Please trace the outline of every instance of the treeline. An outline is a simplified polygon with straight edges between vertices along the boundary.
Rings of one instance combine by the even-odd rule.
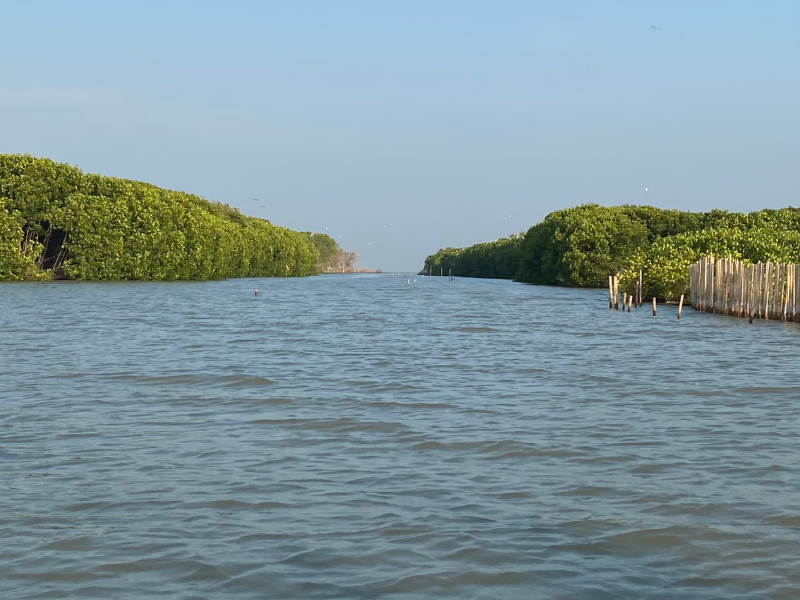
[[[446,262],[455,275],[505,278],[536,284],[584,287],[605,287],[609,274],[622,274],[622,284],[631,285],[640,270],[644,272],[645,294],[668,300],[688,292],[688,266],[704,255],[729,256],[751,262],[765,261],[800,262],[800,209],[763,210],[747,214],[715,210],[704,213],[662,209],[646,206],[630,206],[606,207],[590,204],[554,212],[521,236],[461,249],[447,248],[426,259],[424,272]],[[514,270],[500,270],[493,266],[501,262],[505,265],[517,265]]]
[[[339,272],[355,271],[355,265],[360,256],[359,252],[349,252],[340,248],[333,238],[325,234],[308,233],[312,242],[319,253],[319,257],[316,270],[320,273]]]
[[[209,201],[195,195],[164,189],[145,183],[85,173],[75,167],[25,155],[0,155],[0,280],[68,278],[90,280],[198,280],[234,277],[303,276],[317,273],[340,249],[328,235],[296,232],[261,219],[246,216],[228,205]]]
[[[446,248],[426,258],[424,267],[420,274],[445,275],[452,271],[454,275],[465,277],[514,279],[519,269],[521,253],[521,246],[525,237],[523,233],[518,235],[514,234],[505,238],[464,248]]]

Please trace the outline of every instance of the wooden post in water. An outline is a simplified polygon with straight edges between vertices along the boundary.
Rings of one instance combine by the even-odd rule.
[[[782,321],[787,322],[789,302],[789,296],[788,292],[790,283],[790,269],[789,265],[782,265],[783,277],[783,283],[781,292],[782,296]]]
[[[613,276],[609,275],[608,280],[609,278],[609,309],[613,309],[614,302],[613,299]]]
[[[797,290],[798,286],[797,273],[797,265],[792,265],[792,282],[794,283],[792,291],[792,321],[797,321]]]
[[[751,324],[754,316],[753,315],[752,307],[753,281],[755,266],[751,265],[745,269],[746,299],[745,310]]]
[[[728,259],[722,259],[721,261],[722,273],[720,277],[721,281],[720,306],[720,309],[723,315],[728,315],[728,301],[729,297],[728,292],[728,278],[729,274],[728,269],[729,266]]]
[[[771,284],[772,266],[770,262],[768,261],[765,266],[764,287],[764,319],[768,321],[770,312],[770,304],[772,296],[771,291]]]
[[[707,294],[705,310],[707,312],[713,312],[713,296],[714,288],[713,284],[714,276],[714,269],[715,265],[713,256],[710,256],[707,261],[706,277],[707,281],[706,283],[707,287],[706,292]]]
[[[708,298],[706,301],[706,312],[714,313],[714,270],[715,264],[713,256],[708,256],[708,269],[706,272],[706,276],[708,279]]]
[[[706,297],[707,271],[707,257],[703,257],[705,258],[701,261],[701,271],[699,284],[700,288],[698,294],[698,299],[700,303],[700,310],[705,311],[706,307],[706,303],[705,301]]]
[[[653,315],[654,317],[657,316],[656,302],[656,298],[657,297],[653,296],[652,301],[652,305]]]
[[[745,316],[746,314],[747,280],[747,270],[743,262],[740,265],[740,295],[739,316]]]
[[[638,305],[640,308],[643,304],[643,272],[641,269],[639,273],[638,288]]]
[[[768,320],[780,320],[784,322],[800,322],[800,264],[765,261],[748,265],[742,260],[735,259],[731,256],[721,259],[705,256],[689,266],[689,283],[690,305],[696,310],[703,310],[711,313],[748,318],[751,324],[757,318]],[[643,294],[643,288],[634,282],[634,294],[623,294],[623,311],[627,307],[629,312]],[[618,294],[619,284],[617,276],[610,276],[609,288]],[[678,320],[682,315],[682,308],[687,296],[681,295],[678,308]],[[657,299],[653,297],[653,315],[657,316]]]
[[[786,302],[785,319],[783,320],[790,321],[791,319],[791,311],[790,307],[792,302],[793,278],[794,278],[793,265],[789,264],[785,267],[787,268],[786,295]]]
[[[764,308],[765,284],[765,276],[767,265],[763,263],[759,263],[758,267],[758,271],[756,276],[756,280],[758,287],[756,298],[758,303],[757,305],[756,314],[757,318],[765,318],[763,310]]]
[[[704,301],[705,285],[704,281],[705,273],[705,259],[701,259],[699,264],[698,279],[698,298],[697,298],[699,310],[704,310]]]
[[[631,310],[633,303],[634,298],[633,294],[631,294],[628,299],[628,304],[627,309],[630,314]]]

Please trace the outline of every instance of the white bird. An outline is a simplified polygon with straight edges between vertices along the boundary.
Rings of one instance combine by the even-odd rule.
[[[648,190],[647,186],[644,191],[647,192]]]
[[[371,242],[367,245],[370,245],[371,247]]]

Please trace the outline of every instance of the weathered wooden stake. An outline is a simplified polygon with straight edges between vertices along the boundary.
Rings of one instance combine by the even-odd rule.
[[[683,293],[680,297],[679,304],[678,308],[677,319],[680,320],[681,316],[684,299]]]
[[[643,304],[643,272],[641,269],[639,273],[638,288],[638,305],[640,308]]]
[[[657,316],[656,302],[656,298],[654,295],[652,299],[653,315],[654,317]]]
[[[732,257],[717,260],[711,255],[698,260],[689,269],[690,304],[694,309],[714,313],[748,318],[751,324],[755,319],[776,320],[787,322],[800,322],[800,264],[790,264],[767,261],[749,265]],[[637,288],[634,300],[639,296]]]

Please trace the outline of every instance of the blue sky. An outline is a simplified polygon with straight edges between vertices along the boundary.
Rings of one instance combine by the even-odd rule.
[[[409,1],[396,2],[96,1],[2,1],[3,34],[0,39],[0,152],[25,152],[75,164],[88,171],[141,180],[227,202],[249,213],[299,230],[328,231],[347,249],[361,250],[361,265],[396,270],[419,270],[425,256],[444,246],[468,245],[523,231],[553,210],[582,203],[647,203],[667,208],[751,210],[800,203],[800,3],[793,1],[533,2]]]

